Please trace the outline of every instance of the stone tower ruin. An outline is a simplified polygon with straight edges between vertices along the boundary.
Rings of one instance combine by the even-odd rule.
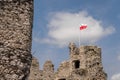
[[[0,0],[0,80],[26,80],[29,74],[30,70],[29,71],[30,67],[32,58],[31,53],[31,41],[32,29],[33,11],[33,0]]]
[[[80,46],[78,49],[74,43],[70,43],[69,46],[69,52],[70,50],[69,54],[70,56],[69,60],[62,62],[57,70],[58,71],[54,71],[54,66],[51,61],[46,61],[44,65],[43,70],[39,70],[37,71],[40,75],[39,74],[39,79],[36,80],[107,80],[107,74],[104,72],[101,59],[101,48],[100,48],[96,46]],[[34,74],[30,74],[30,76],[33,76],[28,80],[32,80],[36,79]],[[31,73],[35,70],[33,70],[33,71],[31,69]],[[39,69],[39,66],[36,68]]]

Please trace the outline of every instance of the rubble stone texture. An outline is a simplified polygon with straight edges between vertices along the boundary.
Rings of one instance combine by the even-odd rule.
[[[29,74],[30,70],[31,62],[32,58],[31,53],[31,41],[32,35],[31,37],[32,32],[33,8],[33,0],[0,0],[0,80],[26,80]]]
[[[35,72],[33,73],[36,73],[34,74],[30,74],[29,80],[107,80],[107,74],[104,72],[101,59],[101,48],[100,48],[96,46],[82,46],[78,48],[74,43],[70,43],[69,45],[70,55],[69,53],[70,57],[69,60],[62,62],[57,70],[58,71],[54,71],[54,66],[51,61],[46,61],[43,67],[43,70],[39,70],[35,71],[36,67],[32,67],[31,72],[31,73]],[[39,79],[38,77],[36,79],[36,76],[37,76],[39,75],[35,75],[37,73],[38,74],[40,74]],[[39,65],[38,67],[37,65],[37,69],[39,69]],[[38,63],[36,64],[38,65]]]
[[[34,57],[33,56],[31,67],[30,69],[31,73],[30,71],[30,75],[28,79],[28,80],[32,80],[30,79],[35,80],[42,80],[43,76],[43,71],[41,70],[39,70],[39,64],[36,58]]]

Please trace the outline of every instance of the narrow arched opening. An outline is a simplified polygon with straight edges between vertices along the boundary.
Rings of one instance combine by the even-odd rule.
[[[74,65],[75,69],[80,68],[80,61],[79,60],[75,60],[74,63]]]

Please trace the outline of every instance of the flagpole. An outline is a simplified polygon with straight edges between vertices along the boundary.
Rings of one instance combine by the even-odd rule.
[[[79,48],[80,46],[80,30],[79,32]]]
[[[86,27],[88,26],[84,24],[83,26],[83,23],[80,27],[79,39],[79,48],[80,46],[80,40],[81,30],[88,28]]]

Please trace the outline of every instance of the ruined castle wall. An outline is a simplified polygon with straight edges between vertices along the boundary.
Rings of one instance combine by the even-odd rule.
[[[100,54],[102,53],[99,53],[100,50],[101,49],[94,46],[89,46],[89,47],[86,51],[85,53],[86,55],[85,63],[86,61],[85,65],[86,63],[86,68],[91,71],[87,71],[92,74],[89,75],[95,75],[96,74],[99,67],[102,67],[101,58]]]
[[[70,56],[69,60],[62,62],[56,72],[54,72],[54,66],[51,61],[46,61],[44,65],[43,70],[38,73],[39,75],[39,73],[43,75],[44,76],[39,76],[39,79],[35,77],[36,76],[31,76],[35,78],[29,80],[37,80],[35,79],[40,80],[107,80],[107,74],[104,72],[101,60],[101,48],[100,48],[96,46],[82,46],[78,48],[79,47],[76,47],[73,43],[69,45],[70,52]],[[35,70],[36,69],[32,70],[35,71]]]
[[[32,58],[32,62],[30,70],[30,74],[28,80],[42,80],[43,78],[43,71],[39,69],[39,64],[38,60],[34,57]]]
[[[54,80],[58,80],[59,79],[68,77],[70,74],[70,67],[69,63],[70,65],[69,61],[65,61],[61,63],[55,75],[56,79]]]
[[[80,49],[80,53],[81,55],[84,54],[84,59],[81,58],[84,63],[84,67],[87,71],[87,75],[89,76],[91,80],[94,79],[101,79],[106,80],[106,76],[104,70],[103,72],[103,68],[101,60],[101,48],[99,48],[96,46],[84,46],[86,47],[81,47]]]
[[[46,80],[54,80],[54,66],[52,62],[48,60],[48,61],[45,62],[43,69],[43,79]]]
[[[28,76],[31,63],[31,57],[32,59],[31,52],[31,42],[32,26],[33,8],[33,0],[0,0],[0,80],[25,80],[27,77]]]
[[[101,79],[99,80],[103,79],[101,80],[106,80],[106,76],[107,78],[105,71],[104,73],[101,59],[101,48],[99,48],[96,46],[80,46],[80,48],[76,47],[72,42],[69,46],[70,50],[70,70],[72,74],[75,78],[76,75],[76,80],[77,78],[77,75],[79,75],[79,77],[82,77],[77,80],[79,80],[87,80],[83,78],[87,77],[89,80],[97,79]]]

